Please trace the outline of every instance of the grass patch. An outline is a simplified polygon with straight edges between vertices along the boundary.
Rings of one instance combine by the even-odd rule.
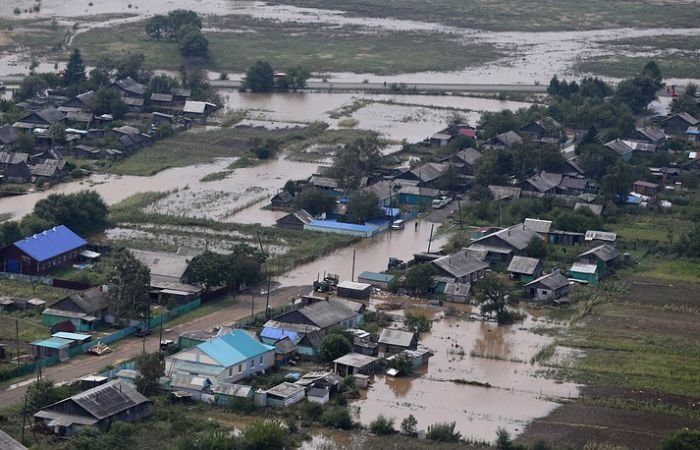
[[[224,179],[233,173],[232,171],[228,170],[224,171],[222,171],[211,173],[206,175],[199,180],[202,182],[208,182],[219,181]]]
[[[674,260],[662,259],[654,259],[651,264],[643,269],[641,273],[649,277],[667,281],[677,281],[696,282],[700,283],[700,262],[686,259],[678,259]]]
[[[17,280],[0,279],[0,291],[4,296],[13,297],[17,297],[25,299],[39,298],[50,304],[55,301],[59,300],[69,295],[72,291],[65,289],[55,288],[38,282],[33,285],[31,283]]]
[[[37,313],[34,314],[21,312],[14,312],[11,314],[0,314],[0,341],[10,341],[14,342],[16,338],[16,323],[19,323],[19,338],[21,343],[29,343],[36,340],[47,338],[51,335],[49,328],[41,324],[41,316]],[[7,350],[16,354],[13,344]]]
[[[170,328],[186,323],[234,305],[239,301],[234,297],[226,296],[207,303],[195,309],[172,320],[167,322],[167,327]]]
[[[661,35],[646,37],[642,40],[635,38],[628,38],[604,42],[608,45],[629,47],[633,49],[676,50],[696,51],[700,46],[700,36],[684,35]]]
[[[576,65],[575,69],[580,72],[612,77],[625,78],[631,74],[641,72],[645,64],[652,60],[656,62],[665,77],[676,78],[696,78],[700,72],[700,60],[696,52],[688,51],[678,51],[676,52],[665,52],[661,55],[649,57],[614,55],[591,58]]]
[[[457,70],[467,66],[483,64],[503,55],[495,45],[461,40],[440,32],[409,31],[384,32],[380,30],[353,26],[331,26],[327,24],[289,23],[233,15],[222,17],[209,17],[207,26],[219,30],[236,30],[236,33],[222,32],[208,32],[211,69],[232,72],[243,72],[258,60],[263,59],[279,69],[301,64],[317,72],[349,72],[385,74],[426,71],[439,67],[443,70]],[[80,48],[87,60],[93,60],[102,54],[117,54],[129,52],[142,52],[146,57],[146,65],[152,69],[177,69],[182,63],[177,44],[148,39],[144,31],[144,22],[136,22],[107,29],[91,30],[76,36],[72,46]]]
[[[342,3],[342,7],[332,0],[277,0],[277,2],[298,7],[309,7],[329,9],[341,9],[353,16],[406,19],[440,23],[459,27],[501,31],[510,30],[535,31],[603,29],[617,27],[631,27],[642,28],[657,27],[661,22],[667,27],[697,27],[694,15],[688,12],[697,6],[692,1],[666,2],[658,0],[643,2],[632,0],[622,0],[611,2],[604,0],[591,0],[584,2],[573,0],[527,0],[516,2],[504,0],[479,0],[466,2],[462,0],[396,0],[389,2],[378,0],[360,0]]]

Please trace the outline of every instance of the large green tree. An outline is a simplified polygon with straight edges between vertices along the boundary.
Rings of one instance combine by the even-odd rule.
[[[346,215],[346,219],[350,222],[359,224],[363,224],[367,221],[373,219],[382,218],[385,214],[379,206],[379,201],[377,195],[372,192],[358,192],[352,196],[347,205]]]
[[[135,380],[137,390],[142,394],[148,396],[158,392],[160,385],[159,383],[160,377],[164,375],[164,360],[159,352],[153,353],[145,353],[141,355],[136,359],[136,363],[139,373]]]
[[[352,343],[346,336],[340,333],[331,333],[323,338],[320,343],[319,354],[323,361],[327,362],[331,362],[340,357],[352,351]]]
[[[52,226],[64,225],[77,233],[82,235],[97,231],[102,231],[106,227],[108,210],[107,205],[96,191],[81,191],[73,194],[52,194],[36,203],[33,212],[37,217],[44,220]]]
[[[437,274],[435,267],[429,263],[414,265],[406,274],[404,283],[404,287],[415,294],[425,293],[429,290],[432,284],[432,277]]]
[[[329,175],[338,179],[340,187],[346,190],[353,190],[359,188],[361,180],[380,167],[382,158],[379,141],[375,138],[358,139],[347,145],[342,150],[337,156],[333,165],[329,170]]]
[[[479,281],[476,285],[475,296],[477,301],[480,305],[481,315],[486,316],[494,313],[499,324],[507,324],[512,322],[514,317],[508,306],[506,286],[494,276],[489,276]]]
[[[209,50],[208,48],[209,42],[199,30],[193,30],[186,33],[180,40],[180,51],[183,56],[187,58],[203,58],[205,59],[209,57]]]
[[[63,79],[66,86],[72,86],[77,85],[86,81],[86,68],[79,49],[74,49],[70,56],[65,70]]]
[[[247,70],[244,82],[246,87],[253,92],[272,92],[274,89],[274,71],[272,67],[268,62],[259,60]]]
[[[122,248],[116,251],[112,256],[113,265],[108,276],[108,293],[115,316],[122,319],[142,319],[147,317],[150,306],[150,270],[126,249]]]
[[[332,212],[336,204],[336,199],[333,195],[316,188],[310,187],[305,189],[304,189],[295,196],[293,204],[294,203],[295,208],[303,209],[315,216],[324,213],[328,213]]]

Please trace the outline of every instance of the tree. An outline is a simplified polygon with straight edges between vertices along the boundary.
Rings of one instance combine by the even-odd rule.
[[[622,161],[618,161],[607,173],[602,179],[601,184],[601,193],[606,199],[616,201],[621,201],[625,199],[633,181],[632,178],[632,173],[628,165]]]
[[[369,175],[381,166],[382,157],[378,140],[374,137],[370,138],[358,139],[345,147],[336,158],[335,162],[328,172],[329,176],[333,177],[338,179],[340,187],[346,190],[353,190],[359,188],[362,178]]]
[[[290,440],[289,434],[279,421],[270,419],[257,419],[250,424],[243,433],[241,437],[241,445],[243,450],[262,450],[275,449],[292,448],[292,443]]]
[[[372,192],[358,192],[352,196],[347,205],[346,218],[348,222],[362,224],[369,220],[383,217],[384,213],[379,206],[379,201],[377,195]]]
[[[146,396],[158,393],[160,385],[159,383],[160,377],[164,375],[164,361],[159,352],[153,353],[145,353],[141,355],[136,359],[136,363],[139,373],[135,379],[135,383],[137,391]]]
[[[498,427],[496,432],[497,436],[495,445],[497,449],[502,450],[511,450],[514,448],[512,440],[508,431],[503,428]]]
[[[124,117],[128,111],[128,107],[122,100],[118,93],[112,89],[104,88],[100,88],[96,93],[96,102],[95,111],[97,115],[108,114],[112,115],[114,119],[120,119]]]
[[[108,86],[111,82],[111,76],[114,69],[114,62],[108,55],[102,55],[95,64],[95,67],[89,72],[89,82],[93,90],[97,91],[102,88]]]
[[[71,86],[86,82],[86,68],[80,53],[79,49],[75,49],[70,56],[64,73],[64,77],[63,81],[66,86]]]
[[[560,87],[560,83],[557,76],[555,74],[550,81],[550,82],[547,89],[547,93],[551,96],[555,96],[559,95]]]
[[[505,293],[506,289],[502,282],[493,276],[489,276],[477,282],[475,297],[480,306],[482,316],[487,316],[494,312],[499,324],[505,324],[512,323],[514,318],[512,313],[509,309],[507,303],[507,297]]]
[[[115,61],[114,65],[116,70],[115,77],[118,79],[123,79],[129,77],[139,82],[147,82],[151,76],[150,72],[149,72],[144,69],[145,57],[143,53],[129,53],[124,55]]]
[[[205,252],[193,258],[187,269],[185,276],[188,282],[195,284],[202,285],[207,292],[216,287],[223,285],[225,280],[226,261],[224,255],[206,250]]]
[[[19,225],[16,221],[6,221],[1,223],[0,224],[0,243],[1,243],[0,247],[3,247],[7,245],[22,239],[25,235]]]
[[[160,15],[156,15],[147,20],[145,27],[146,34],[153,39],[159,40],[167,37],[168,29],[170,22],[166,16]]]
[[[82,191],[72,194],[52,194],[36,203],[32,213],[53,226],[64,225],[79,234],[86,234],[97,231],[102,231],[106,227],[108,210],[107,206],[96,191]]]
[[[588,144],[582,146],[579,148],[580,156],[578,160],[585,173],[595,179],[600,180],[607,172],[610,167],[614,166],[618,159],[618,157],[614,151],[607,147],[596,144]]]
[[[58,123],[58,122],[51,125],[48,130],[48,134],[50,139],[53,146],[59,146],[64,144],[66,140],[66,131],[65,127],[62,123]]]
[[[340,357],[352,351],[352,344],[347,337],[340,333],[332,333],[322,338],[319,349],[319,354],[324,362],[331,362]]]
[[[538,237],[533,237],[528,243],[525,249],[525,254],[532,258],[545,258],[547,254],[547,249],[546,244],[544,240]]]
[[[417,433],[417,421],[415,417],[410,413],[409,416],[403,419],[400,426],[401,432],[402,433],[409,436],[415,436]]]
[[[113,266],[108,277],[108,293],[116,317],[124,319],[129,318],[144,318],[150,307],[149,289],[150,285],[150,270],[126,249],[122,248],[116,251],[113,256]]]
[[[305,210],[315,216],[324,213],[328,213],[332,212],[336,204],[336,200],[334,196],[317,188],[310,187],[303,190],[295,196],[293,203],[296,208]]]
[[[340,406],[333,406],[335,407],[326,408],[319,419],[320,422],[325,426],[348,430],[352,429],[353,425],[348,408]]]
[[[180,41],[180,51],[182,55],[188,58],[193,58],[193,57],[205,59],[209,57],[208,41],[199,30],[189,32],[182,37]]]
[[[298,89],[302,89],[306,88],[307,82],[311,75],[311,72],[305,67],[301,65],[297,65],[292,67],[288,68],[284,81],[285,84],[284,89],[291,89],[296,92]]]
[[[385,417],[385,416],[380,414],[378,417],[369,424],[369,429],[373,434],[378,435],[388,435],[393,434],[397,431],[394,428],[394,419]]]
[[[249,89],[253,92],[272,92],[274,89],[274,72],[272,67],[268,62],[259,60],[247,70],[244,82],[245,87]]]
[[[48,84],[45,79],[37,75],[31,75],[24,78],[20,84],[18,89],[14,92],[13,96],[15,99],[20,101],[29,99],[44,92],[48,88]]]
[[[180,85],[177,79],[170,76],[163,74],[152,77],[149,83],[148,89],[153,93],[165,93],[170,92],[174,88],[178,88]]]
[[[195,27],[201,31],[202,23],[201,19],[196,12],[190,10],[178,9],[169,12],[167,17],[169,25],[169,38],[175,40],[184,36],[179,35],[179,31],[186,26],[191,27]]]
[[[700,430],[692,430],[685,428],[668,435],[663,441],[662,446],[662,450],[695,450],[700,448]]]
[[[31,414],[47,406],[62,400],[70,396],[71,394],[70,389],[67,385],[60,386],[56,386],[52,380],[42,379],[34,382],[29,385],[26,392],[27,402],[27,412]]]
[[[193,435],[188,435],[177,442],[177,450],[230,450],[236,447],[235,442],[235,438],[231,437],[228,433],[222,430],[213,429],[205,432],[197,433]]]
[[[432,284],[432,278],[437,272],[434,266],[429,263],[414,265],[406,274],[404,283],[404,287],[413,293],[416,294],[426,293],[430,288]]]
[[[426,439],[441,442],[450,442],[455,443],[460,441],[461,437],[461,433],[455,430],[456,423],[454,422],[446,423],[437,423],[429,426],[426,435]]]
[[[390,360],[389,367],[398,371],[398,376],[403,376],[412,373],[413,369],[413,363],[407,355],[403,354],[400,354]]]
[[[655,61],[651,60],[644,67],[641,74],[644,77],[646,77],[652,80],[658,89],[663,86],[663,78],[662,73],[659,67]]]
[[[405,316],[405,324],[408,329],[418,333],[428,332],[432,327],[432,321],[430,317],[424,314],[408,312]]]

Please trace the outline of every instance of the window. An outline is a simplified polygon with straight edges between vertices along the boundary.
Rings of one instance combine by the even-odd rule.
[[[229,368],[229,376],[233,375],[232,374],[232,368]]]
[[[262,355],[259,359],[259,365],[262,366],[263,364],[263,359]]]
[[[239,364],[238,371],[238,373],[241,373],[243,369],[243,364]]]
[[[254,359],[251,359],[249,362],[249,367],[252,368],[254,367]]]

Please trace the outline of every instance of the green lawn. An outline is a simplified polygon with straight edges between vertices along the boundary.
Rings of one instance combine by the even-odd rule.
[[[612,55],[592,58],[583,61],[575,66],[576,70],[583,73],[591,73],[599,75],[622,78],[628,77],[632,74],[641,72],[644,66],[652,59],[658,64],[664,77],[683,78],[697,78],[700,73],[700,59],[697,52],[686,52],[682,51],[672,52],[665,51],[663,55],[651,58],[645,57],[618,55]]]
[[[653,258],[650,263],[643,266],[639,273],[650,277],[667,281],[680,281],[700,283],[700,261],[695,260],[683,259],[670,260]]]
[[[0,279],[0,293],[5,296],[13,297],[17,297],[25,299],[38,298],[44,300],[48,303],[64,298],[71,292],[70,290],[55,288],[38,282],[33,285],[29,282],[14,280]]]
[[[207,303],[197,308],[170,321],[166,322],[165,327],[170,328],[199,318],[222,309],[235,305],[239,301],[234,297],[226,296]]]
[[[275,68],[283,69],[300,63],[315,72],[348,72],[388,74],[434,70],[455,70],[492,61],[502,56],[502,52],[491,44],[459,41],[447,34],[436,32],[380,31],[348,26],[339,27],[319,24],[284,23],[241,16],[209,17],[209,26],[221,31],[204,33],[209,40],[211,69],[241,73],[259,59],[269,61]],[[128,52],[143,52],[149,68],[178,69],[182,63],[177,43],[151,40],[144,33],[144,21],[107,29],[101,28],[77,35],[72,47],[79,48],[88,61],[94,60],[101,54],[116,54]]]

